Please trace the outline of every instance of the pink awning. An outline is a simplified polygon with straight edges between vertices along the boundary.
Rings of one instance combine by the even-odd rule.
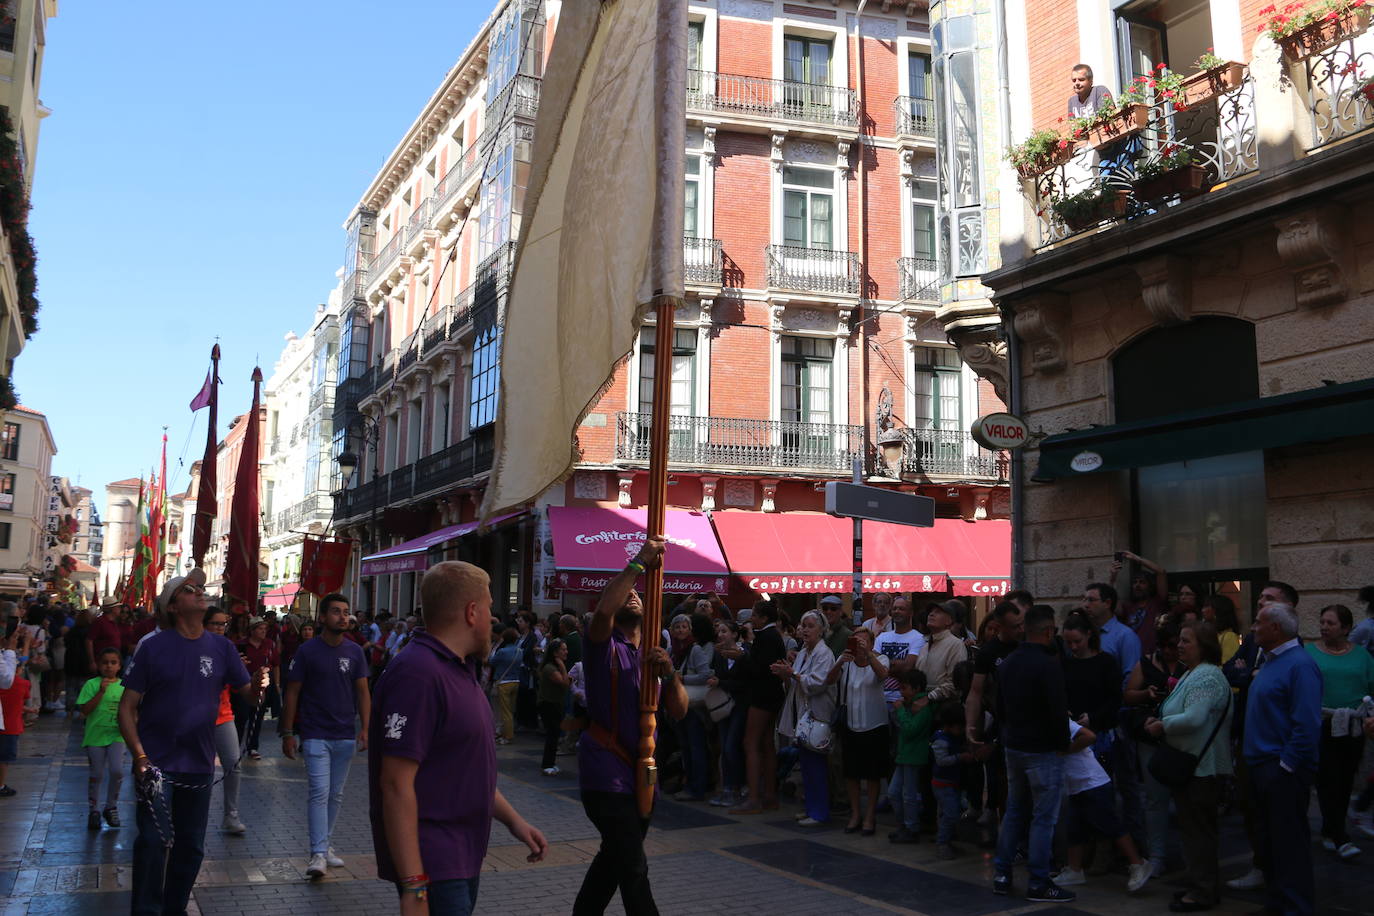
[[[478,530],[479,522],[472,521],[445,527],[418,538],[410,540],[362,558],[361,565],[361,575],[368,576],[425,571],[430,564],[427,554],[430,549]],[[517,512],[493,518],[492,525],[515,517],[522,513]]]
[[[970,523],[954,519],[936,519],[936,530],[952,586],[953,594],[957,596],[1002,596],[1011,589],[1010,570],[1011,525],[1008,519],[986,519]]]
[[[286,606],[291,605],[300,589],[300,584],[290,583],[275,588],[263,595],[262,602],[266,607]]]
[[[573,591],[599,591],[637,554],[645,538],[646,511],[603,507],[549,507],[549,519],[554,547],[558,588]],[[701,513],[681,510],[668,510],[665,523],[668,546],[665,558],[664,592],[675,593],[714,591],[724,594],[728,585],[728,571],[709,519]]]

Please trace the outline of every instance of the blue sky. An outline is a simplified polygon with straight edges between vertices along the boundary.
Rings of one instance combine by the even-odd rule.
[[[248,407],[255,359],[268,377],[289,329],[301,334],[333,285],[345,243],[341,222],[493,6],[469,0],[407,0],[394,4],[340,0],[214,3],[158,0],[136,4],[68,0],[50,25],[40,97],[53,112],[41,125],[30,226],[38,253],[40,329],[16,362],[14,380],[23,405],[47,413],[59,451],[52,470],[94,490],[102,504],[104,483],[146,473],[157,461],[162,426],[168,426],[170,482],[184,489],[191,464],[204,450],[206,411],[193,416],[187,406],[203,382],[216,335],[223,349],[220,424]]]

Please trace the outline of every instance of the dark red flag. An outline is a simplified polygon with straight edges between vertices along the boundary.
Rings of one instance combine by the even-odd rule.
[[[217,393],[219,380],[217,374],[220,349],[217,343],[211,351],[212,365],[207,383],[209,387],[207,398],[209,409],[209,420],[205,453],[202,461],[197,496],[192,542],[192,566],[201,567],[210,542],[213,523],[217,515]]]
[[[250,611],[257,607],[260,545],[259,474],[260,406],[260,389],[263,378],[260,368],[255,368],[252,377],[254,385],[252,405],[245,419],[246,426],[240,452],[231,507],[228,550],[224,578],[224,590],[227,595],[245,601]]]
[[[351,542],[330,540],[306,535],[303,545],[301,587],[319,597],[342,589],[352,546]]]

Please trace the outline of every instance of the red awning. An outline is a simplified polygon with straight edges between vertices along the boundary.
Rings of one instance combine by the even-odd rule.
[[[721,512],[711,515],[730,570],[755,592],[796,593],[849,592],[852,582],[852,522],[822,514],[797,513]],[[947,589],[944,561],[938,548],[938,529],[926,529],[876,522],[864,522],[864,589],[878,591],[941,592]]]
[[[970,523],[955,519],[937,519],[935,530],[953,588],[953,594],[957,596],[1002,596],[1011,589],[1010,569],[1011,524],[1007,519],[988,519]]]
[[[479,528],[480,521],[471,521],[446,527],[414,539],[400,543],[371,555],[363,557],[361,561],[361,575],[369,576],[410,572],[423,572],[431,566],[428,551],[449,541],[475,532]],[[498,516],[490,522],[494,525],[521,514],[517,512]]]
[[[283,585],[273,589],[265,594],[262,599],[264,606],[270,607],[291,605],[301,587],[298,583],[292,583]]]

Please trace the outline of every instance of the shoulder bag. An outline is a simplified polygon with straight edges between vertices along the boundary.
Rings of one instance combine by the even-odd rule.
[[[830,723],[823,722],[812,714],[809,702],[796,718],[795,733],[795,741],[800,747],[819,754],[829,754],[833,743],[833,731]],[[798,695],[803,689],[799,679],[793,688],[793,698],[794,708],[798,703]]]
[[[1195,755],[1171,746],[1161,740],[1148,764],[1148,771],[1160,784],[1172,789],[1184,787],[1193,777],[1201,757],[1206,754],[1230,712],[1231,702],[1228,694],[1223,713],[1199,754]]]

